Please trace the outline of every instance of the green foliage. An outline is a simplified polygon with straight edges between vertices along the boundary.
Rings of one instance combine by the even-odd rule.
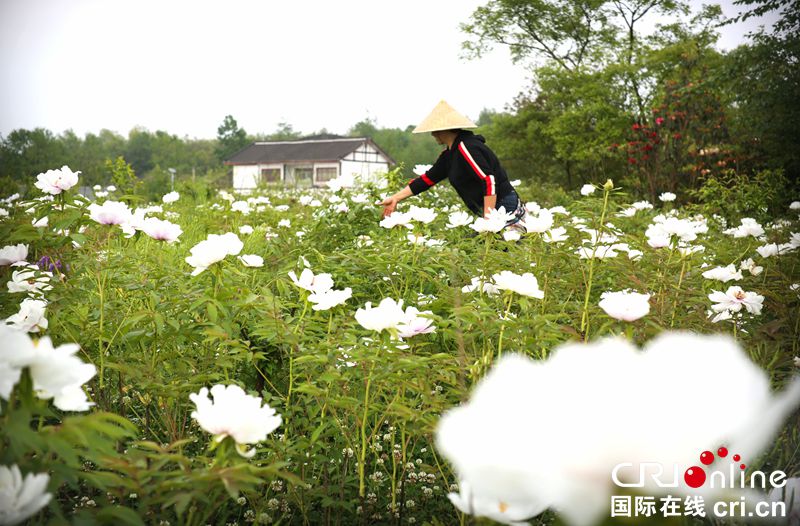
[[[124,195],[131,196],[137,194],[141,185],[141,181],[137,177],[131,165],[127,163],[123,157],[119,157],[115,159],[106,161],[106,168],[110,174],[112,184]]]
[[[702,212],[709,215],[716,214],[729,219],[736,225],[742,217],[750,217],[764,223],[788,205],[789,196],[793,196],[789,182],[781,170],[765,170],[750,176],[731,170],[727,170],[720,173],[706,176],[700,186],[690,194],[696,199]]]

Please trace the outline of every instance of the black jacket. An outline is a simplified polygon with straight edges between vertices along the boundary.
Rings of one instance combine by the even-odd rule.
[[[469,209],[478,215],[483,216],[483,201],[485,196],[496,195],[499,201],[513,190],[506,173],[496,156],[486,145],[484,137],[465,130],[461,130],[450,148],[443,151],[435,163],[426,173],[410,182],[409,187],[415,196],[447,178]]]

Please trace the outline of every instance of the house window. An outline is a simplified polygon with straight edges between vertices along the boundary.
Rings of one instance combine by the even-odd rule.
[[[302,187],[308,187],[312,186],[313,168],[298,167],[293,169],[294,181],[295,186]]]
[[[281,181],[281,170],[278,168],[262,168],[261,171],[261,181],[264,183],[275,183]]]
[[[316,182],[319,183],[329,181],[337,177],[337,171],[338,171],[336,167],[317,167],[316,170]]]

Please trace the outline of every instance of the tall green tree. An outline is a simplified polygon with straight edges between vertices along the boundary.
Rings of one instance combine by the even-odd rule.
[[[218,127],[217,136],[218,145],[217,146],[217,157],[221,162],[246,146],[249,142],[246,131],[239,127],[238,123],[231,115],[227,115],[224,119],[223,123]]]

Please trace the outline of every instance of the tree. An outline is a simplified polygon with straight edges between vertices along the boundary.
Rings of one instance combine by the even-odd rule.
[[[219,161],[224,161],[238,151],[244,148],[249,142],[246,131],[238,126],[237,122],[231,115],[227,115],[224,119],[223,123],[218,127],[217,140],[218,140],[217,157]]]

